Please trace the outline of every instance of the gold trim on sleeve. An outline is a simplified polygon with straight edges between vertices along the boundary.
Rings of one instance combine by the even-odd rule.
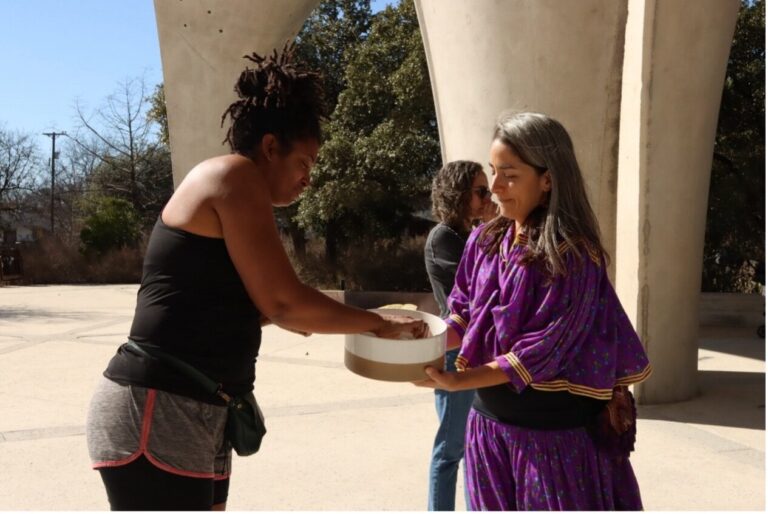
[[[609,400],[612,396],[612,389],[600,389],[574,384],[566,380],[555,380],[540,383],[530,384],[533,389],[550,392],[562,391],[566,391],[573,394],[584,396],[601,400]]]
[[[468,360],[462,356],[460,354],[456,359],[454,364],[456,368],[457,372],[465,372],[468,367]]]
[[[466,331],[467,327],[467,322],[457,314],[454,313],[449,316],[449,318],[458,324]]]
[[[595,388],[573,383],[563,378],[558,380],[548,381],[529,384],[534,389],[544,391],[566,391],[574,394],[602,400],[610,400],[612,396],[613,388],[607,389]],[[620,385],[625,386],[639,383],[649,377],[652,371],[650,363],[642,372],[617,379],[614,386]]]
[[[517,373],[522,379],[526,385],[531,383],[533,379],[527,370],[522,363],[517,357],[514,353],[510,352],[504,355],[504,356]]]

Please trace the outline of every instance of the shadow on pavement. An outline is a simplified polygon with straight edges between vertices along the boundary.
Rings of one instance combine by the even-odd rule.
[[[765,430],[765,372],[714,371],[698,371],[698,377],[700,394],[695,398],[685,402],[657,405],[638,405],[638,416],[643,419],[653,419],[679,422]]]
[[[13,321],[44,320],[44,322],[50,322],[51,320],[60,319],[80,321],[93,319],[93,312],[81,312],[65,311],[58,309],[54,310],[38,309],[14,308],[0,308],[0,321]]]
[[[723,353],[758,360],[765,361],[766,349],[765,340],[755,337],[751,339],[746,339],[742,338],[726,340],[720,339],[709,339],[703,338],[699,340],[699,348],[701,349]]]

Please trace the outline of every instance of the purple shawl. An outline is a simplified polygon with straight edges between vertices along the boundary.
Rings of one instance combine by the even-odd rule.
[[[470,235],[457,271],[454,287],[447,301],[451,313],[446,321],[463,339],[456,366],[459,371],[496,361],[507,375],[514,390],[520,392],[527,386],[544,391],[565,391],[598,399],[610,400],[613,387],[641,382],[650,375],[651,369],[646,353],[607,276],[604,260],[582,246],[577,250],[561,244],[560,249],[568,274],[549,280],[537,265],[521,263],[526,243],[525,233],[512,240],[513,228],[504,237],[499,254],[491,256],[484,252],[478,241],[479,227]]]

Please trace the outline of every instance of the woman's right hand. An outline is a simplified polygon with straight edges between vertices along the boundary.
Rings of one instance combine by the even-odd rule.
[[[392,339],[400,339],[402,333],[410,333],[415,339],[419,339],[429,337],[429,327],[424,321],[415,319],[407,316],[391,315],[382,315],[382,321],[379,327],[371,331],[378,337]]]

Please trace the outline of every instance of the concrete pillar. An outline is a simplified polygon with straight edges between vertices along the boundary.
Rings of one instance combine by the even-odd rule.
[[[599,220],[606,248],[614,255],[617,156],[622,60],[627,7],[627,0],[415,0],[428,61],[440,133],[443,160],[472,159],[487,165],[492,128],[499,113],[507,108],[543,112],[561,121],[572,136],[578,160],[585,177],[591,202]]]
[[[696,391],[698,316],[708,189],[717,119],[727,62],[740,2],[736,0],[698,0],[693,3],[682,0],[629,0],[623,80],[621,113],[616,254],[616,287],[622,302],[646,346],[655,373],[635,390],[640,403],[655,403],[681,401],[692,397]]]
[[[162,60],[174,181],[176,186],[194,165],[207,158],[229,152],[229,148],[221,144],[226,132],[220,125],[221,115],[235,98],[233,87],[237,78],[246,65],[254,65],[241,57],[254,51],[263,55],[282,48],[286,42],[293,39],[319,0],[154,0]]]

